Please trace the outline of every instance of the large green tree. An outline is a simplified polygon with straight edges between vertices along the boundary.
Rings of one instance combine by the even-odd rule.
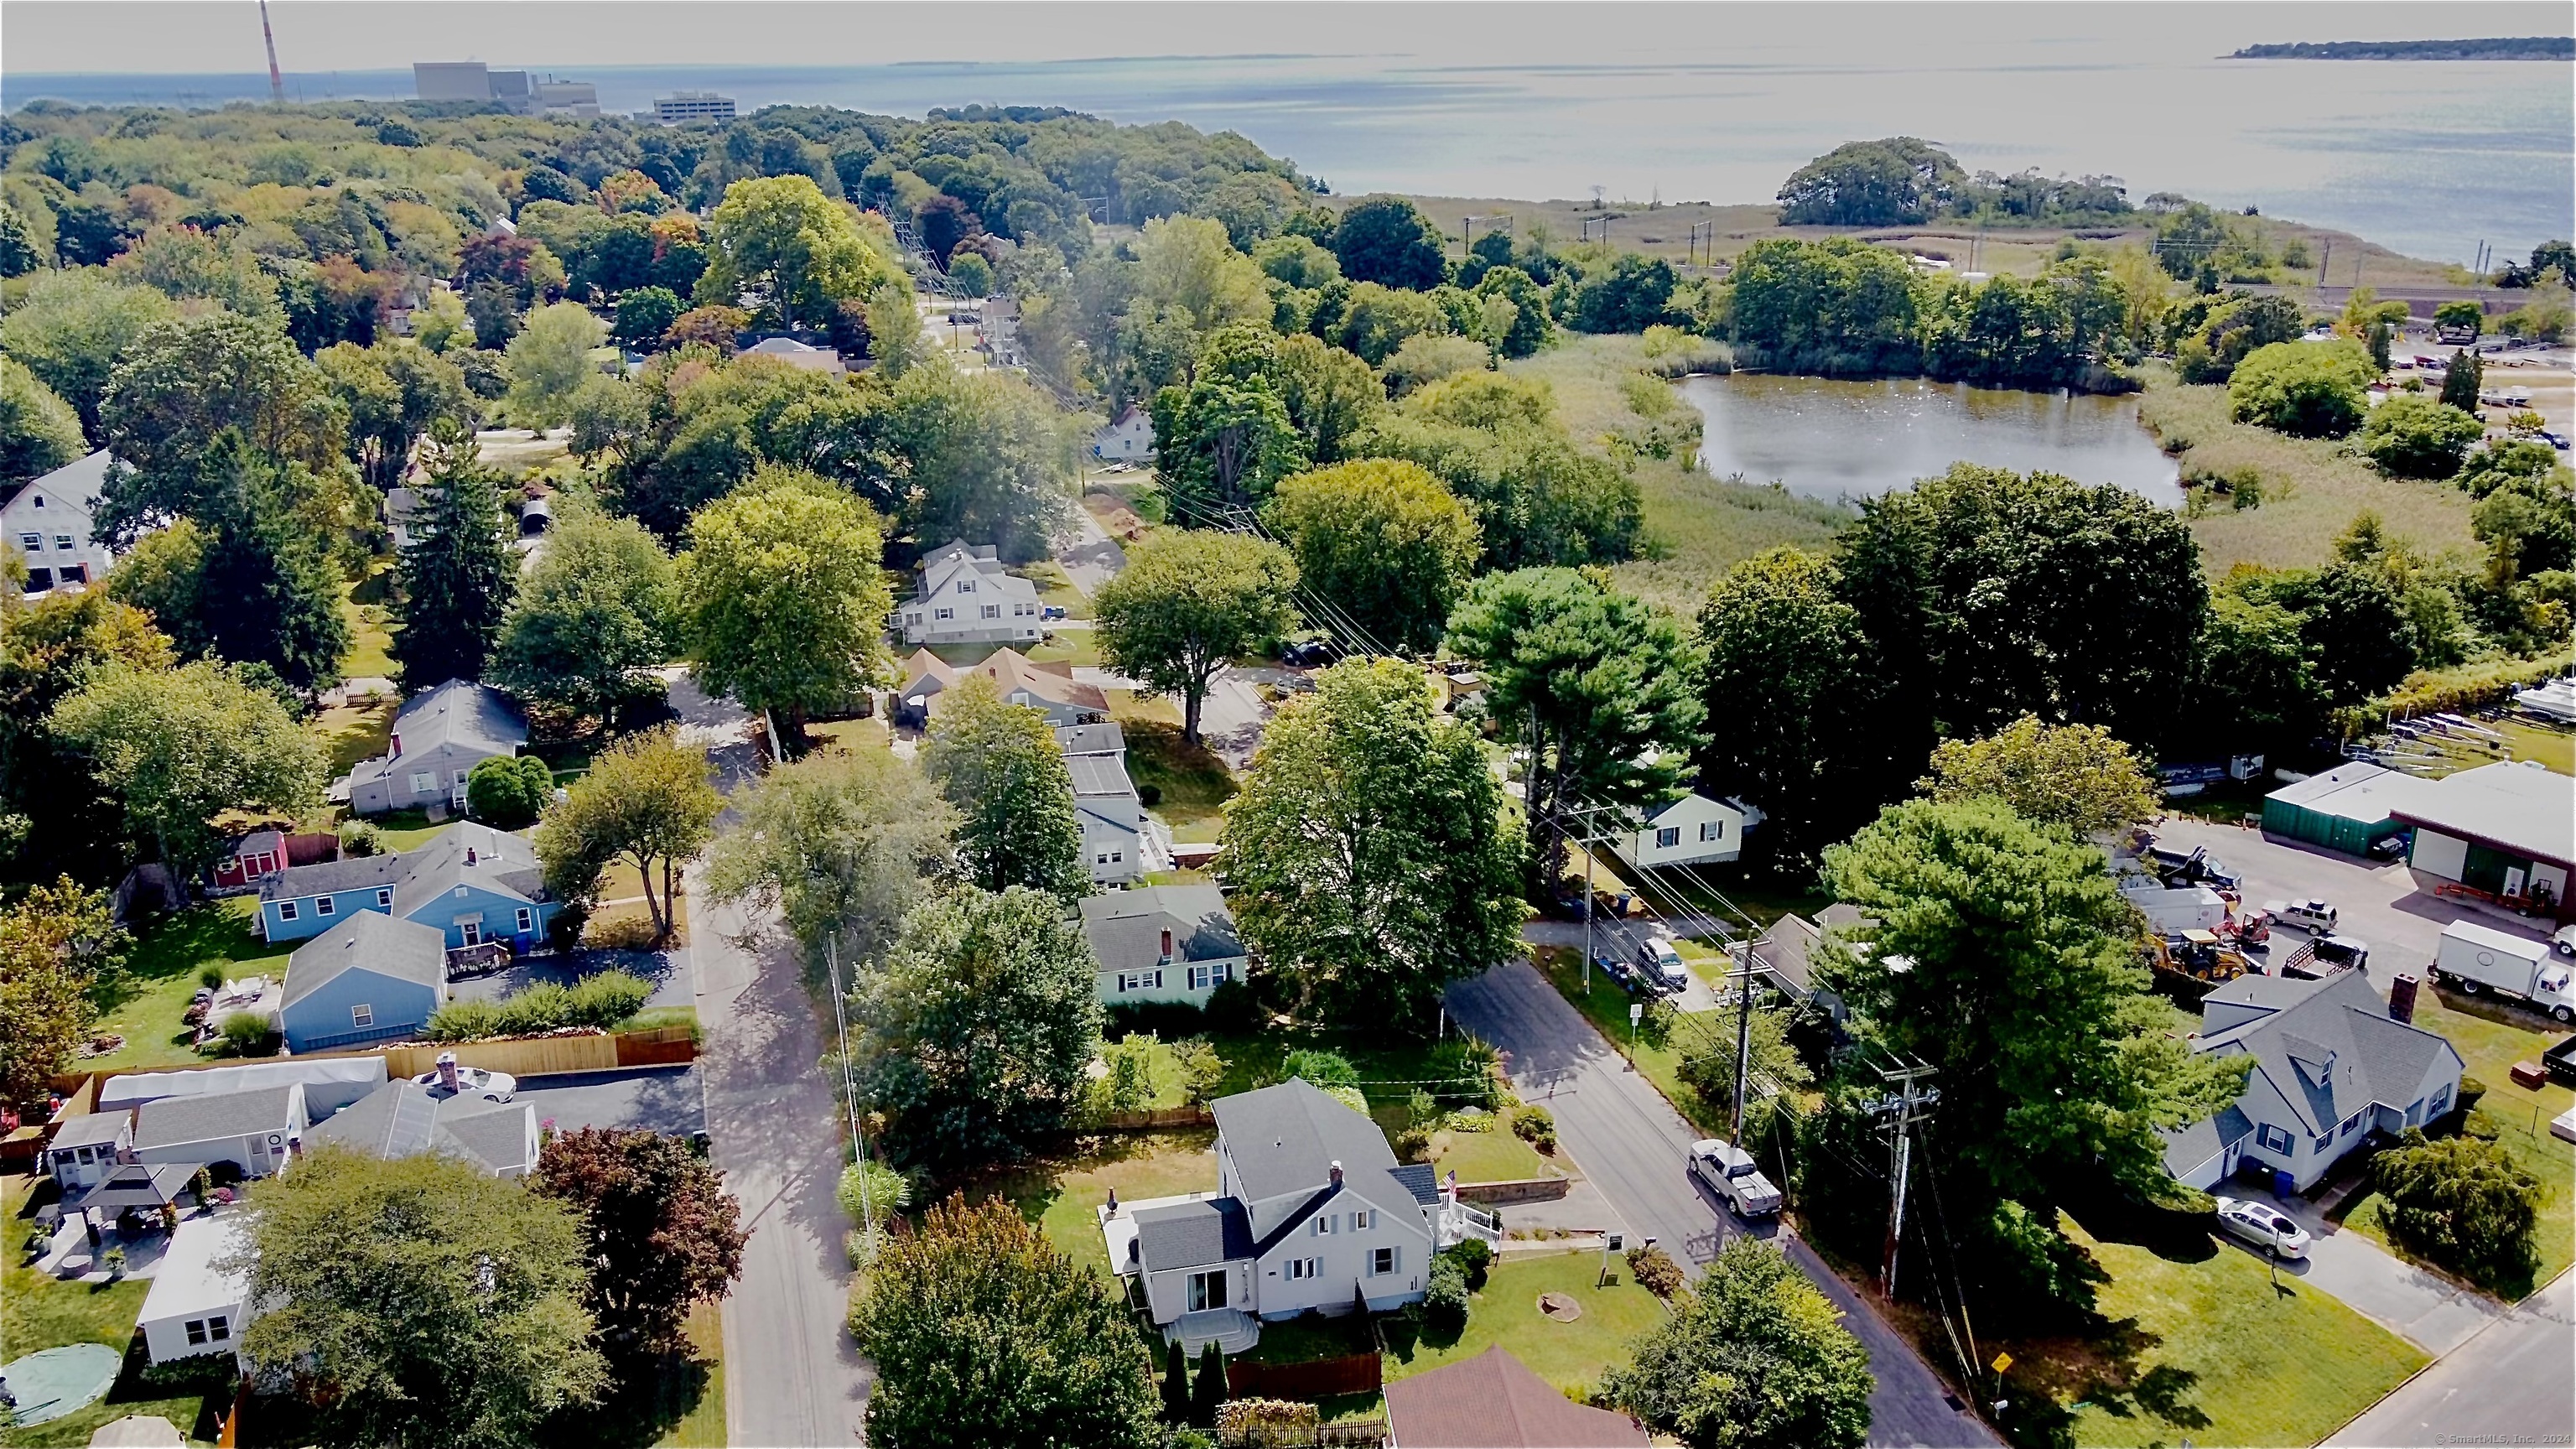
[[[694,1304],[721,1299],[740,1274],[744,1235],[740,1205],[723,1188],[723,1176],[679,1137],[647,1130],[586,1127],[550,1137],[526,1186],[533,1195],[562,1203],[578,1214],[588,1279],[583,1297],[605,1346],[617,1358],[670,1353],[685,1346],[684,1327]]]
[[[954,1167],[1021,1153],[1061,1127],[1087,1080],[1085,1070],[1098,1050],[1102,1011],[1097,999],[1097,961],[1078,921],[1068,919],[1059,897],[1018,886],[997,894],[962,885],[914,906],[881,967],[863,973],[851,997],[854,1059],[864,1100],[889,1118],[886,1143],[898,1161]]]
[[[1737,564],[1714,586],[1699,615],[1699,642],[1706,659],[1703,694],[1708,719],[1721,722],[1699,752],[1700,787],[1706,794],[1744,799],[1766,812],[1761,852],[1786,873],[1810,869],[1822,845],[1845,834],[1876,803],[1855,789],[1854,757],[1870,711],[1870,692],[1863,663],[1866,647],[1856,612],[1836,598],[1832,563],[1784,545]]]
[[[2429,1140],[2419,1128],[2408,1128],[2397,1146],[2372,1160],[2372,1183],[2386,1199],[2383,1218],[2391,1238],[2407,1249],[2510,1294],[2527,1293],[2542,1258],[2538,1240],[2540,1210],[2553,1190],[2495,1139],[2461,1135]]]
[[[1953,1173],[1970,1172],[1989,1197],[2045,1200],[2075,1173],[2099,1169],[2124,1188],[2151,1194],[2167,1184],[2160,1131],[2189,1125],[2235,1101],[2248,1062],[2194,1054],[2182,1038],[2173,1008],[2152,994],[2136,953],[2131,914],[2097,849],[2023,819],[1990,797],[1956,802],[1917,800],[1891,807],[1847,842],[1825,852],[1826,888],[1875,919],[1865,957],[1840,974],[1845,997],[1879,1047],[1938,1068],[1941,1103],[1930,1141]]]
[[[0,487],[42,475],[83,457],[89,450],[76,412],[16,359],[0,356]]]
[[[1081,828],[1075,816],[1073,782],[1062,752],[1043,711],[1005,701],[993,681],[977,673],[943,693],[922,750],[922,765],[958,813],[957,840],[959,860],[967,879],[988,892],[1024,885],[1072,902],[1089,893],[1090,881],[1083,857]]]
[[[36,887],[0,911],[0,1103],[29,1107],[44,1102],[53,1078],[71,1070],[77,1049],[86,1041],[103,999],[119,991],[124,982],[123,963],[131,939],[117,922],[108,892],[87,890],[66,875],[49,886]]]
[[[418,508],[409,525],[412,537],[400,555],[400,626],[390,651],[401,666],[406,687],[417,690],[451,679],[481,679],[519,583],[519,558],[510,545],[516,531],[503,508],[500,475],[480,463],[472,436],[453,427],[441,430],[427,459]]]
[[[1654,1427],[1697,1449],[1857,1449],[1867,1441],[1874,1385],[1867,1352],[1842,1321],[1841,1311],[1772,1244],[1739,1235],[1724,1246],[1695,1289],[1678,1294],[1674,1312],[1637,1340],[1630,1363],[1611,1370],[1603,1392]]]
[[[506,347],[510,386],[506,404],[513,421],[536,429],[558,426],[568,419],[573,396],[596,370],[590,354],[606,340],[608,328],[583,305],[561,301],[534,311]]]
[[[2482,439],[2485,427],[2476,414],[2417,394],[2396,393],[2371,410],[2361,429],[2361,449],[2372,461],[2394,476],[2409,478],[2446,479],[2458,473],[2470,447]]]
[[[144,612],[97,589],[47,595],[29,608],[0,593],[0,879],[29,884],[68,874],[84,880],[113,879],[123,869],[124,831],[121,807],[49,726],[52,708],[112,661],[149,673],[165,671],[175,660],[171,642]]]
[[[1074,436],[1054,403],[1025,380],[1004,371],[962,373],[945,365],[910,368],[896,384],[886,428],[891,455],[903,460],[901,492],[904,517],[914,535],[924,541],[960,538],[995,546],[1005,559],[1016,562],[1046,557],[1071,523],[1077,467]]]
[[[822,955],[827,938],[837,935],[852,958],[875,960],[890,943],[903,918],[930,887],[928,879],[949,859],[955,814],[926,775],[887,750],[813,754],[768,772],[753,789],[733,797],[742,823],[717,839],[708,858],[708,882],[713,895],[777,913],[810,956]]]
[[[414,448],[440,423],[470,426],[476,410],[460,367],[430,349],[387,340],[362,348],[346,341],[321,350],[314,358],[333,396],[347,412],[350,452],[366,482],[382,491],[400,484],[412,461]]]
[[[1225,526],[1235,521],[1230,511],[1266,501],[1279,479],[1307,465],[1307,447],[1271,381],[1260,375],[1240,380],[1211,372],[1188,384],[1163,388],[1152,400],[1157,473],[1178,521],[1195,526]]]
[[[1996,799],[2028,821],[2063,826],[2080,837],[2109,832],[2149,819],[2159,811],[2159,801],[2145,763],[2125,744],[2098,726],[2048,724],[2026,715],[1993,734],[1972,741],[1946,740],[1932,752],[1929,776],[1916,785],[1937,800]]]
[[[2369,411],[2367,387],[2379,374],[2366,349],[2360,343],[2339,341],[2322,343],[2279,342],[2256,349],[2237,366],[2228,384],[2232,415],[2237,421],[2254,423],[2298,437],[2342,437],[2360,427]]]
[[[1400,197],[1375,194],[1358,200],[1342,212],[1333,232],[1332,246],[1343,276],[1354,283],[1375,282],[1391,287],[1419,291],[1438,286],[1447,276],[1439,231],[1412,202]]]
[[[1220,840],[1235,913],[1266,974],[1285,981],[1310,1008],[1351,1024],[1419,1030],[1433,1018],[1446,983],[1479,972],[1514,952],[1523,911],[1515,896],[1518,853],[1505,826],[1503,797],[1471,726],[1439,716],[1420,671],[1395,660],[1342,662],[1318,676],[1316,692],[1292,700],[1271,720],[1240,795],[1229,807]]]
[[[704,848],[725,802],[712,785],[713,770],[703,750],[679,743],[674,732],[664,730],[627,737],[594,756],[591,767],[543,814],[535,845],[549,884],[566,902],[585,907],[595,893],[598,872],[620,858],[635,868],[658,939],[668,939],[676,923],[676,871]]]
[[[232,1266],[260,1308],[241,1337],[241,1353],[264,1381],[286,1385],[302,1402],[322,1443],[534,1445],[551,1415],[599,1400],[608,1381],[582,1300],[587,1283],[580,1223],[568,1208],[451,1156],[432,1154],[382,1159],[334,1145],[307,1154],[295,1171],[261,1182],[247,1199],[246,1244]]]
[[[228,313],[217,312],[156,323],[140,334],[114,368],[100,407],[105,443],[130,472],[112,473],[102,494],[100,530],[124,538],[153,515],[190,515],[203,475],[201,464],[218,439],[230,431],[263,456],[325,471],[342,461],[347,413],[330,393],[322,372],[280,331]]]
[[[1706,709],[1699,693],[1697,654],[1675,621],[1594,573],[1569,569],[1527,569],[1480,579],[1451,620],[1450,648],[1481,665],[1489,678],[1484,706],[1503,734],[1526,750],[1524,781],[1531,891],[1544,897],[1562,875],[1567,849],[1561,813],[1570,808],[1605,804],[1641,808],[1661,804],[1678,782],[1689,756],[1699,746]]]
[[[1902,136],[1846,143],[1804,165],[1784,183],[1778,195],[1783,225],[1879,226],[1926,221],[1946,209],[1966,174],[1946,151],[1915,138]]]
[[[177,305],[155,288],[111,282],[102,271],[87,268],[42,272],[30,279],[23,301],[0,319],[0,347],[75,409],[87,434],[102,439],[100,408],[116,364],[149,328],[176,315]]]
[[[1234,657],[1262,648],[1295,625],[1296,564],[1286,550],[1262,540],[1234,534],[1192,531],[1163,536],[1133,551],[1124,570],[1100,591],[1096,602],[1097,635],[1106,663],[1156,692],[1179,696],[1183,705],[1185,739],[1197,744],[1202,706],[1215,675]]]
[[[690,548],[678,565],[681,632],[701,684],[754,710],[771,712],[784,738],[800,742],[806,716],[845,703],[877,676],[884,661],[884,624],[893,607],[892,591],[881,569],[882,533],[874,513],[844,489],[808,472],[766,466],[741,488],[698,513],[689,526]]]
[[[154,842],[159,858],[186,876],[210,862],[221,842],[213,818],[226,810],[302,811],[318,804],[323,781],[321,751],[271,694],[220,665],[199,661],[171,671],[150,671],[112,660],[52,709],[51,733],[87,760],[99,779],[123,804],[130,827],[138,837]]]
[[[698,305],[732,305],[748,293],[757,293],[780,326],[815,325],[828,318],[838,300],[865,296],[895,273],[867,243],[850,211],[825,197],[811,176],[778,175],[734,182],[712,214],[708,233],[709,265],[697,284]]]
[[[554,521],[545,547],[520,583],[499,633],[489,670],[492,680],[522,697],[612,724],[622,708],[660,693],[660,681],[644,672],[670,658],[675,569],[657,540],[637,521],[609,517],[584,495],[556,494]]]
[[[1296,475],[1282,481],[1264,516],[1295,556],[1301,583],[1388,647],[1409,652],[1431,649],[1444,633],[1449,612],[1465,588],[1481,549],[1478,526],[1453,494],[1431,473],[1410,462],[1372,459]]]
[[[1167,1442],[1156,1415],[1151,1360],[1117,1292],[1090,1268],[1079,1266],[1000,1197],[972,1206],[959,1197],[926,1212],[917,1226],[888,1238],[853,1296],[851,1334],[878,1372],[866,1414],[869,1441],[925,1449],[1151,1449]]]

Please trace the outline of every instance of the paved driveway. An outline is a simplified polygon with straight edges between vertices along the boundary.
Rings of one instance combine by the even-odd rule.
[[[818,1065],[825,1045],[791,950],[767,941],[746,941],[751,925],[736,908],[707,905],[694,919],[692,954],[705,1047],[697,1067],[705,1079],[707,1119],[716,1165],[724,1170],[748,1232],[741,1277],[726,1302],[724,1328],[729,1443],[756,1446],[831,1446],[859,1442],[872,1372],[844,1331],[849,1284],[845,1237],[851,1225],[835,1200],[846,1130],[834,1091]],[[699,902],[710,901],[694,872],[688,888]]]
[[[2576,1384],[2571,1384],[2570,1363],[2576,1361],[2576,1275],[2563,1275],[2519,1307],[2503,1313],[2324,1443],[2349,1449],[2402,1449],[2432,1445],[2509,1445],[2564,1446],[2576,1442]]]
[[[533,1106],[541,1123],[551,1122],[558,1131],[573,1131],[584,1127],[641,1128],[672,1135],[691,1136],[706,1129],[706,1105],[701,1075],[694,1065],[548,1075],[524,1079],[515,1099]]]
[[[2502,1304],[2405,1263],[2362,1234],[2341,1229],[2303,1198],[2280,1199],[2269,1192],[2238,1183],[2222,1185],[2222,1193],[2278,1208],[2312,1235],[2305,1262],[2282,1262],[2281,1271],[2323,1291],[2404,1338],[2438,1356],[2457,1347],[2505,1311]],[[2219,1234],[2220,1242],[2262,1259],[2266,1250],[2226,1234]]]
[[[1869,1444],[1892,1446],[1992,1446],[2000,1443],[1981,1421],[1950,1404],[1940,1381],[1884,1320],[1792,1233],[1769,1223],[1752,1230],[1721,1208],[1684,1170],[1687,1147],[1697,1134],[1526,961],[1512,961],[1449,989],[1449,1014],[1463,1026],[1510,1053],[1512,1079],[1522,1095],[1552,1108],[1565,1146],[1630,1232],[1654,1236],[1694,1278],[1727,1237],[1750,1231],[1772,1238],[1837,1306],[1866,1349],[1875,1379]]]
[[[1075,538],[1057,554],[1057,561],[1065,570],[1072,583],[1086,595],[1094,595],[1125,567],[1126,556],[1122,547],[1108,535],[1097,517],[1086,507],[1075,508]]]
[[[501,972],[449,983],[452,998],[501,1000],[543,980],[569,985],[601,970],[622,969],[653,983],[655,989],[646,1004],[651,1007],[693,1005],[697,995],[685,955],[677,952],[583,950],[568,956],[550,955],[519,958]]]

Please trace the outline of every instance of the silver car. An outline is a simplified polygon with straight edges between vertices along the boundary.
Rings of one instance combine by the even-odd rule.
[[[474,1097],[497,1103],[508,1103],[514,1099],[516,1082],[512,1075],[480,1068],[463,1067],[456,1064],[452,1052],[441,1055],[437,1068],[411,1079],[437,1097]]]
[[[2281,1258],[2303,1259],[2310,1244],[2310,1235],[2279,1211],[2265,1204],[2221,1196],[2215,1199],[2218,1222],[2224,1230],[2253,1245],[2269,1248]]]

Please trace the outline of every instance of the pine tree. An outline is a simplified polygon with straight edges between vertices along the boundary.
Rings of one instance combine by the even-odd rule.
[[[2464,350],[2454,355],[2446,372],[2438,401],[2476,415],[2482,385],[2482,360],[2473,352]]]
[[[1215,1426],[1218,1409],[1228,1398],[1223,1358],[1214,1340],[1203,1348],[1189,1408],[1189,1423],[1198,1428],[1211,1429]]]
[[[1192,1404],[1187,1354],[1182,1344],[1176,1337],[1168,1343],[1164,1377],[1161,1385],[1162,1415],[1166,1422],[1176,1425],[1186,1424],[1189,1420]]]
[[[428,448],[428,474],[413,525],[414,536],[401,555],[402,623],[391,651],[402,666],[406,687],[423,689],[450,679],[480,679],[515,591],[517,564],[502,506],[498,474],[479,463],[471,437],[452,425],[437,429]]]

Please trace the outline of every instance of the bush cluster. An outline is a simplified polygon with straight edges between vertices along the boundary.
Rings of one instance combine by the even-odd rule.
[[[1513,1109],[1509,1117],[1514,1134],[1530,1143],[1543,1154],[1553,1156],[1557,1147],[1557,1131],[1552,1115],[1546,1108],[1534,1105],[1523,1105]]]
[[[1659,1246],[1641,1245],[1628,1250],[1625,1256],[1631,1275],[1636,1282],[1660,1298],[1668,1299],[1683,1288],[1685,1281],[1683,1272],[1675,1261]]]
[[[432,1013],[423,1034],[434,1042],[458,1042],[540,1034],[569,1027],[611,1028],[635,1015],[652,995],[652,983],[623,970],[606,970],[589,976],[569,987],[553,982],[539,983],[501,1001],[453,1000]]]
[[[1422,1309],[1426,1325],[1436,1331],[1454,1334],[1462,1330],[1468,1317],[1470,1290],[1467,1271],[1452,1255],[1444,1254],[1434,1259],[1428,1278]]]

